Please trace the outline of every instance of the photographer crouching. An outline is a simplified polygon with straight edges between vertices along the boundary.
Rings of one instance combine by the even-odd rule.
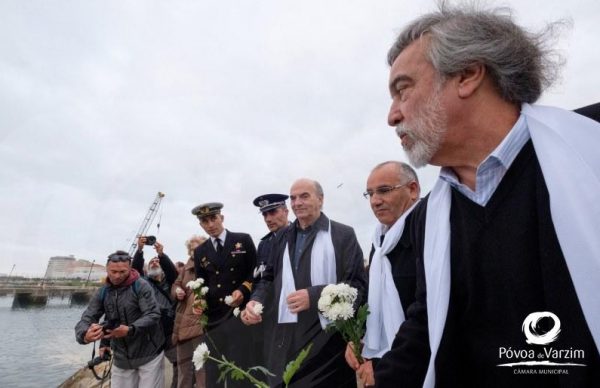
[[[151,387],[160,388],[164,387],[164,376],[163,349],[164,337],[160,322],[161,313],[151,285],[145,280],[141,278],[139,272],[131,268],[132,259],[125,251],[118,251],[108,256],[106,284],[98,290],[75,327],[76,338],[79,343],[86,344],[100,340],[100,356],[103,357],[110,345],[113,355],[113,363],[111,381],[111,388]],[[102,325],[97,323],[104,314],[105,319]]]
[[[153,236],[142,236],[138,238],[137,249],[132,262],[132,268],[143,274],[144,264],[143,250],[146,245],[153,246],[158,255],[149,260],[146,273],[145,279],[149,282],[154,291],[155,297],[161,313],[161,323],[165,339],[164,348],[165,356],[173,366],[173,377],[170,386],[172,388],[176,388],[178,379],[177,356],[176,349],[171,340],[174,324],[176,302],[171,298],[171,288],[178,275],[177,269],[169,257],[165,254],[163,245]]]

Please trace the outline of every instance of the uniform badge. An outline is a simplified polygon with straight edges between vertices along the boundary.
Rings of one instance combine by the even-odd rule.
[[[242,250],[243,246],[241,242],[238,242],[234,244],[234,248],[235,250],[231,252],[232,257],[235,257],[236,254],[242,254],[247,252],[244,250]]]
[[[260,275],[261,279],[266,268],[266,265],[263,263],[261,263],[260,266],[256,267],[254,270],[253,276],[254,278],[258,278]]]
[[[201,259],[201,263],[200,263],[203,268],[206,268],[210,263],[206,257],[204,257]]]

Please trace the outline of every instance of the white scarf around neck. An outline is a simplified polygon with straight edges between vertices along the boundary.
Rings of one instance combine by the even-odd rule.
[[[392,274],[391,263],[387,256],[397,245],[403,233],[406,219],[418,202],[417,201],[394,223],[388,231],[384,234],[385,225],[378,224],[373,235],[372,240],[374,251],[369,268],[368,304],[370,313],[367,317],[366,332],[362,354],[366,358],[381,358],[383,354],[390,350],[393,340],[400,326],[405,319],[403,308]],[[384,235],[384,239],[380,242],[380,235]]]
[[[597,349],[600,343],[600,298],[596,296],[600,277],[600,240],[597,235],[600,228],[600,154],[597,149],[600,144],[600,124],[582,116],[562,109],[524,104],[522,109],[549,194],[551,215],[557,236],[584,315]],[[424,262],[427,290],[427,302],[428,324],[431,355],[424,386],[430,388],[435,387],[435,360],[443,332],[448,310],[450,287],[450,212],[451,192],[450,185],[439,178],[428,199],[425,232]]]
[[[329,221],[327,230],[318,230],[314,240],[311,252],[311,286],[335,284],[337,279],[335,253],[331,233],[331,222]],[[283,259],[282,282],[278,310],[278,323],[297,323],[297,314],[290,312],[286,299],[288,295],[296,290],[294,278],[292,270],[288,244],[286,243]],[[328,320],[319,313],[319,319],[323,330],[328,325]]]

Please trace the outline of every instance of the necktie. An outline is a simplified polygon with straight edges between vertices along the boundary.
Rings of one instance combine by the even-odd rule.
[[[216,246],[217,244],[216,250],[218,254],[221,254],[223,252],[223,248],[222,241],[218,238],[214,241],[216,241]]]

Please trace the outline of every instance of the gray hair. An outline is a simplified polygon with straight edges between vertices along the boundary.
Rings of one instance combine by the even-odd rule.
[[[406,184],[407,183],[414,180],[417,184],[418,190],[418,195],[420,195],[420,185],[418,177],[414,169],[408,164],[403,162],[397,161],[388,161],[377,164],[371,171],[372,172],[387,165],[391,165],[395,166],[401,182],[407,180]]]
[[[195,240],[199,241],[201,245],[206,239],[206,237],[198,235],[192,235],[190,238],[185,241],[185,245],[188,252],[188,255],[191,256],[193,252],[191,248],[191,243]]]
[[[315,190],[318,196],[322,198],[324,197],[324,193],[323,189],[321,185],[318,181],[314,180],[313,181],[315,188]]]
[[[439,11],[425,14],[414,21],[402,31],[389,51],[387,59],[390,67],[402,51],[413,42],[426,35],[429,40],[428,49],[428,58],[442,80],[459,74],[475,63],[481,63],[485,66],[501,97],[506,101],[516,104],[536,102],[543,90],[551,85],[557,77],[560,66],[565,62],[552,48],[560,27],[570,26],[570,21],[566,20],[549,23],[540,33],[531,33],[516,24],[508,8],[497,8],[489,10],[478,9],[474,3],[460,6],[450,6],[444,1],[438,1]]]

